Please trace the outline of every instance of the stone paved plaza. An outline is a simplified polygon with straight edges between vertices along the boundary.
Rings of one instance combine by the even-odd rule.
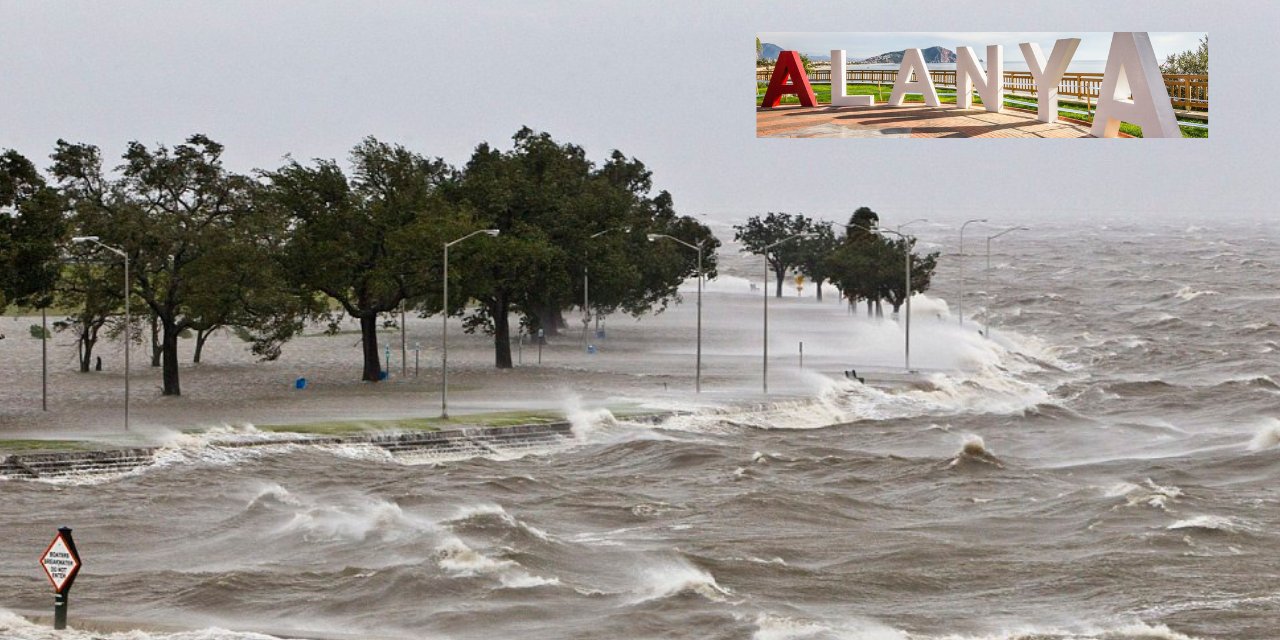
[[[1008,110],[998,114],[976,109],[959,109],[951,105],[932,107],[921,105],[854,107],[838,107],[822,106],[810,108],[793,105],[786,105],[771,109],[757,108],[757,137],[813,138],[1076,138],[1091,137],[1087,125],[1062,120],[1052,123],[1039,122],[1032,113]]]

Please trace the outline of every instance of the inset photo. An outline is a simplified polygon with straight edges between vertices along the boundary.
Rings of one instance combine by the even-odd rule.
[[[893,33],[795,32],[763,32],[756,35],[756,137],[767,138],[1208,138],[1209,126],[1208,34],[1201,32],[1127,32],[1099,33],[1003,32],[990,33],[934,32]]]

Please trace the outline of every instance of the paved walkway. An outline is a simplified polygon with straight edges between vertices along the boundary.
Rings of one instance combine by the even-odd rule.
[[[932,107],[921,105],[894,107],[879,105],[872,107],[839,107],[821,106],[814,108],[789,105],[770,109],[757,108],[757,137],[831,138],[1077,138],[1090,137],[1088,125],[1059,120],[1053,124],[1036,121],[1034,114],[1012,111],[997,114],[979,110],[963,110],[951,105]]]

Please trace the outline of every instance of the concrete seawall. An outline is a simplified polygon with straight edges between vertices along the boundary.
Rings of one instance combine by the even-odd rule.
[[[445,430],[363,434],[336,436],[283,435],[279,438],[217,441],[210,442],[208,446],[233,448],[293,445],[372,445],[394,455],[461,456],[517,453],[525,450],[563,445],[573,438],[572,425],[568,420],[499,427],[467,427]],[[0,479],[31,479],[127,472],[153,463],[162,446],[83,451],[51,452],[6,455],[0,458]],[[673,414],[665,412],[654,414],[627,417],[627,421],[654,423]]]

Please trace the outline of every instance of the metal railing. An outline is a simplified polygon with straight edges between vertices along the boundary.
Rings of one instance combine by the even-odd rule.
[[[1208,75],[1162,74],[1173,106],[1183,116],[1208,118]],[[1064,98],[1072,98],[1086,105],[1087,110],[1096,102],[1101,92],[1104,73],[1065,73],[1059,84],[1059,94]],[[896,81],[897,70],[846,69],[846,84],[863,84],[891,85]],[[1036,90],[1035,80],[1029,72],[1006,71],[1004,75],[1003,88],[1006,94],[1035,96]],[[956,84],[956,70],[930,70],[930,76],[936,86],[954,88]],[[809,75],[810,82],[818,84],[831,84],[831,73],[830,69],[820,69]],[[773,71],[757,69],[757,83],[767,83]]]

